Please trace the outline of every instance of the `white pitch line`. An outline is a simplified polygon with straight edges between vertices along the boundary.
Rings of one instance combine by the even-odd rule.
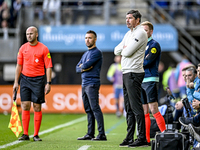
[[[81,147],[77,150],[86,150],[92,145],[85,145]]]
[[[46,133],[49,133],[55,130],[65,127],[72,125],[76,123],[81,122],[87,119],[86,118],[85,116],[80,118],[79,118],[75,120],[68,122],[64,124],[59,125],[49,129],[45,130],[41,132],[39,132],[39,135],[42,135]],[[14,145],[18,144],[24,141],[15,140],[17,141],[15,141],[10,143],[0,146],[0,149],[8,147]],[[32,135],[29,136],[30,138],[34,136]]]

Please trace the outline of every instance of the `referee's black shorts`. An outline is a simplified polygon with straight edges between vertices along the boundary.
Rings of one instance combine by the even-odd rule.
[[[20,91],[21,101],[30,101],[34,103],[40,104],[45,102],[45,76],[30,77],[24,76],[26,75],[21,74],[20,85]]]

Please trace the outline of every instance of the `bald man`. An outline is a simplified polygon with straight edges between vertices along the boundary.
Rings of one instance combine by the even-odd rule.
[[[21,140],[30,140],[29,137],[28,131],[30,118],[30,114],[31,102],[33,103],[34,117],[34,135],[33,140],[36,141],[42,141],[39,137],[38,135],[41,124],[42,116],[41,108],[41,104],[45,102],[45,94],[49,93],[51,89],[51,82],[52,62],[50,53],[48,49],[45,45],[41,43],[37,40],[38,36],[38,31],[36,27],[32,26],[26,30],[26,37],[28,42],[22,45],[19,50],[17,58],[17,63],[15,75],[15,79],[13,87],[13,93],[19,89],[19,85],[20,85],[21,106],[22,108],[22,122],[24,134],[18,139]],[[46,69],[46,78],[45,75],[45,67]],[[20,83],[19,84],[19,79],[20,79]],[[47,81],[47,83],[44,82]]]

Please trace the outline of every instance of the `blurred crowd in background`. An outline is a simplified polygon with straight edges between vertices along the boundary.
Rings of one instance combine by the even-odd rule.
[[[101,16],[103,11],[102,6],[104,5],[104,1],[100,0],[86,1],[82,0],[78,0],[74,2],[66,0],[65,1],[61,0],[46,0],[42,1],[38,0],[34,1],[26,0],[0,0],[0,14],[1,28],[15,28],[16,24],[16,20],[19,12],[22,7],[34,7],[35,15],[42,24],[58,25],[65,24],[77,24],[77,20],[79,16],[83,16],[83,20],[82,24],[87,24],[88,20],[91,15]],[[164,10],[166,10],[171,17],[175,19],[181,16],[185,16],[185,24],[188,25],[192,24],[193,25],[198,25],[200,22],[200,0],[153,0],[156,4],[160,6]],[[110,13],[111,15],[116,16],[117,14],[117,6],[119,2],[118,0],[108,0],[111,6]],[[147,2],[150,6],[154,8],[154,6],[147,0]],[[96,7],[92,9],[88,6]],[[68,19],[70,15],[70,20]]]

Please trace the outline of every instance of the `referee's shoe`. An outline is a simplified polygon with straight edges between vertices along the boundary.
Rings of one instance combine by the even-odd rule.
[[[30,139],[28,135],[23,134],[18,140],[30,140]]]
[[[42,141],[42,139],[40,139],[38,135],[37,135],[33,137],[33,140],[36,141]]]

